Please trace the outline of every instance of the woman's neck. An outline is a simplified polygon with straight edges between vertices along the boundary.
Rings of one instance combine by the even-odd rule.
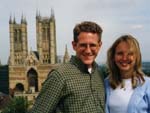
[[[128,79],[132,77],[133,73],[133,71],[131,72],[132,71],[128,72],[120,72],[122,78],[124,79]]]

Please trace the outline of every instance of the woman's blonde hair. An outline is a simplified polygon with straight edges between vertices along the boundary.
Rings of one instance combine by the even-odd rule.
[[[130,47],[131,50],[132,48],[135,55],[136,55],[136,59],[134,69],[134,70],[131,80],[132,78],[132,87],[134,88],[140,83],[144,83],[144,81],[145,81],[143,76],[144,74],[142,70],[141,54],[139,44],[138,42],[133,36],[129,35],[124,35],[120,37],[119,37],[108,50],[107,53],[107,63],[109,71],[109,79],[111,87],[114,89],[119,85],[122,85],[120,86],[124,87],[123,81],[121,77],[119,69],[115,63],[113,59],[114,59],[116,48],[117,47],[119,43],[124,42],[128,43]]]

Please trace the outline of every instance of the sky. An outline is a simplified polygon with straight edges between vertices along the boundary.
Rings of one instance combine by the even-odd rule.
[[[100,25],[103,29],[102,40],[102,46],[98,56],[97,55],[96,61],[105,63],[106,59],[106,53],[108,49],[115,40],[122,35],[126,34],[130,34],[134,36],[139,42],[141,50],[142,56],[142,61],[150,61],[150,52],[148,52],[150,48],[150,12],[149,14],[150,9],[149,4],[150,4],[150,0],[0,0],[0,60],[2,64],[6,64],[8,60],[10,51],[9,32],[9,23],[10,15],[13,19],[15,17],[17,23],[20,23],[22,14],[26,18],[28,26],[27,25],[28,35],[28,50],[36,50],[36,31],[35,27],[36,22],[35,19],[37,10],[39,11],[42,17],[50,17],[52,8],[54,11],[56,21],[57,55],[64,55],[65,50],[65,46],[67,45],[70,56],[76,53],[73,51],[71,43],[73,38],[73,29],[76,24],[85,21],[93,21]]]

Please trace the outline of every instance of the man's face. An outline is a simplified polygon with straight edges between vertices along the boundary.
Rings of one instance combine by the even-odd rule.
[[[89,67],[91,67],[93,62],[95,59],[100,49],[102,43],[99,40],[99,38],[97,34],[95,33],[85,32],[81,32],[78,37],[78,42],[74,42],[73,40],[72,44],[73,48],[76,52],[77,57],[80,59],[81,59],[81,61]]]

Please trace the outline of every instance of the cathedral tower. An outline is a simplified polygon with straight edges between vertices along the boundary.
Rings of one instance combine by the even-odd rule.
[[[26,59],[28,53],[27,40],[27,24],[26,20],[22,15],[21,22],[22,23],[18,24],[16,22],[14,17],[13,21],[11,17],[10,16],[9,24],[10,40],[10,56],[9,63],[10,67],[12,65],[20,65],[24,64],[24,60]]]
[[[39,13],[37,13],[36,18],[36,29],[37,45],[37,50],[39,54],[39,60],[41,64],[55,64],[57,60],[56,45],[56,33],[54,12],[52,9],[51,14],[51,16],[49,17],[41,17]]]

